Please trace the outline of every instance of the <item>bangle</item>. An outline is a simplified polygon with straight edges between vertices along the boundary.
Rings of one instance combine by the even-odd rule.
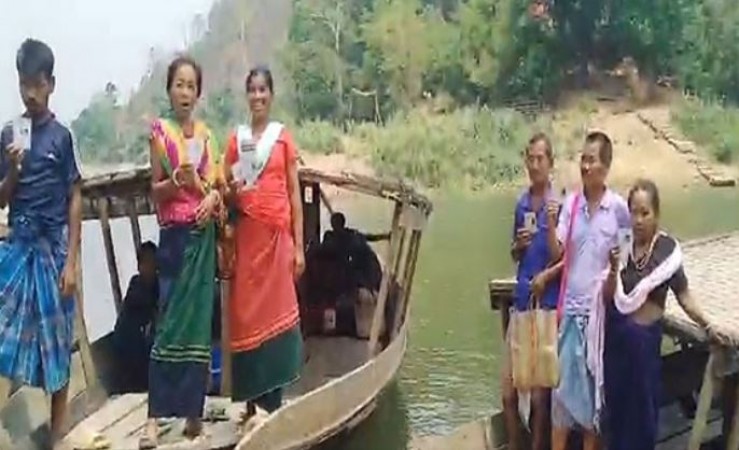
[[[180,172],[180,168],[178,167],[177,169],[176,167],[172,173],[172,177],[171,178],[173,183],[176,188],[180,188],[181,186],[181,184],[178,179],[178,175]]]

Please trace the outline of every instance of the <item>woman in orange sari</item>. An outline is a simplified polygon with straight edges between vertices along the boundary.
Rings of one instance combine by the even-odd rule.
[[[230,338],[232,353],[233,401],[246,401],[245,422],[257,414],[257,407],[270,414],[282,405],[282,388],[298,378],[302,362],[302,341],[295,281],[303,272],[305,265],[303,242],[303,217],[297,169],[297,153],[291,134],[279,123],[270,120],[270,108],[274,94],[272,74],[265,67],[251,70],[246,79],[247,96],[251,115],[250,123],[238,127],[230,137],[226,154],[226,175],[230,185],[230,203],[237,213],[235,231],[235,263],[230,302]]]

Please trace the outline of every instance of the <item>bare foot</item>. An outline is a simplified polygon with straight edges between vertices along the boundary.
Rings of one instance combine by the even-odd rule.
[[[147,422],[144,436],[142,436],[139,442],[139,450],[148,450],[155,449],[158,445],[158,437],[159,433],[158,424],[156,419],[148,419]]]

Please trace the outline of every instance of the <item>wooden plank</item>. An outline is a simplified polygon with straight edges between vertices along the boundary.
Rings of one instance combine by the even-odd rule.
[[[730,429],[727,444],[727,450],[739,450],[739,383],[735,393],[735,400],[734,415],[732,419],[732,423]]]
[[[710,354],[705,370],[697,408],[688,446],[688,450],[699,450],[706,430],[708,415],[713,397],[714,389],[714,366],[718,357],[717,350],[713,349]]]
[[[401,295],[396,306],[395,315],[391,332],[391,337],[395,339],[404,319],[408,317],[410,298],[416,266],[419,251],[422,232],[421,230],[413,230],[411,235],[408,254],[407,263],[404,272],[404,285],[401,290]]]
[[[136,199],[137,198],[133,197],[127,200],[128,215],[131,227],[134,249],[138,250],[142,242],[142,238],[139,220],[138,215],[136,208]]]
[[[398,255],[400,241],[399,230],[400,217],[403,207],[402,203],[396,203],[393,216],[392,223],[391,240],[386,261],[388,262],[387,267],[382,279],[377,304],[374,311],[368,344],[368,355],[373,356],[379,352],[378,345],[378,341],[384,316],[385,306],[394,276],[392,269],[395,265],[395,259]]]
[[[121,411],[121,418],[105,430],[101,430],[106,437],[111,443],[113,448],[123,448],[122,441],[140,433],[143,429],[146,423],[148,415],[148,403],[144,402],[136,406],[135,409],[128,411]]]
[[[229,316],[230,280],[221,280],[220,298],[221,306],[221,379],[220,393],[225,397],[230,396],[232,391],[232,357],[230,345],[230,323]]]
[[[117,266],[114,247],[110,225],[109,214],[109,205],[107,199],[101,199],[98,203],[98,208],[100,224],[103,237],[105,251],[112,291],[115,305],[117,313],[120,313],[122,305],[122,294],[120,281]]]
[[[94,362],[92,356],[84,315],[84,299],[82,257],[81,249],[78,256],[78,263],[76,268],[77,286],[76,292],[75,329],[75,333],[76,339],[79,344],[80,354],[85,381],[86,388],[90,388],[98,383],[98,378]]]
[[[91,432],[101,433],[113,426],[127,415],[136,410],[142,405],[146,405],[147,399],[147,394],[125,394],[115,399],[107,401],[102,408],[76,426],[72,431],[65,439],[66,442],[73,443],[78,442],[79,439],[83,439]]]

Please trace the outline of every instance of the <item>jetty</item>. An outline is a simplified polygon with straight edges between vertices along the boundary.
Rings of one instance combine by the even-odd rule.
[[[732,373],[726,363],[728,353],[739,347],[739,248],[739,232],[689,241],[683,244],[685,260],[684,267],[689,281],[690,291],[713,326],[731,338],[731,347],[722,347],[708,342],[706,333],[685,314],[671,292],[668,297],[663,330],[665,337],[662,359],[662,393],[658,450],[700,450],[721,436],[723,416],[716,401],[724,378]],[[461,426],[450,435],[414,437],[409,447],[413,450],[501,450],[507,448],[507,440],[501,411]],[[490,308],[500,315],[503,331],[507,328],[515,280],[511,278],[493,279],[489,284]],[[726,445],[723,450],[739,450],[739,414],[735,414]]]

